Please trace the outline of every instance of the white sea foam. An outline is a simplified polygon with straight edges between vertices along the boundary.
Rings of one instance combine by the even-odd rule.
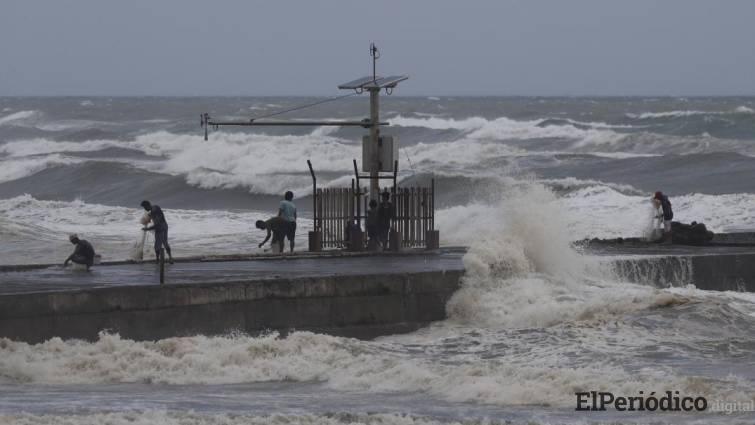
[[[37,173],[50,167],[64,165],[76,164],[81,160],[56,154],[52,155],[9,160],[10,159],[0,160],[0,182],[6,182],[26,177]]]
[[[33,110],[25,110],[10,114],[0,118],[0,126],[6,125],[10,125],[37,129],[51,132],[69,130],[76,130],[99,127],[111,126],[114,124],[110,122],[78,119],[53,120],[43,120],[44,115],[41,111]]]
[[[527,351],[525,364],[513,351],[511,358],[469,359],[469,353],[439,362],[402,353],[402,347],[390,341],[370,342],[295,331],[284,339],[274,334],[254,338],[243,336],[213,337],[196,336],[164,339],[156,342],[139,342],[122,339],[116,335],[102,334],[96,342],[64,341],[57,338],[35,345],[0,339],[0,380],[9,383],[66,384],[88,384],[128,382],[182,384],[220,384],[275,381],[322,382],[330,388],[343,391],[398,392],[422,392],[451,401],[467,401],[505,405],[535,404],[546,405],[571,405],[575,389],[609,389],[621,393],[670,389],[707,395],[729,396],[741,389],[735,379],[724,382],[678,377],[658,369],[632,374],[615,365],[596,359],[582,367],[558,366],[558,355],[541,355],[539,360]],[[522,348],[530,344],[525,339]],[[741,393],[735,399],[745,399]]]
[[[89,120],[75,120],[72,119],[68,120],[60,120],[45,122],[40,122],[35,124],[34,127],[41,130],[46,131],[54,132],[72,130],[80,130],[92,128],[102,128],[115,125],[113,123],[109,122]]]
[[[335,127],[320,127],[305,135],[274,135],[218,132],[207,142],[191,134],[182,135],[161,131],[141,135],[132,140],[90,140],[82,142],[58,141],[46,139],[15,140],[0,146],[0,152],[13,157],[36,156],[69,152],[93,152],[114,147],[138,151],[157,158],[158,162],[131,164],[137,167],[146,166],[148,171],[183,176],[188,183],[204,188],[247,188],[250,192],[272,194],[291,189],[298,193],[309,192],[310,180],[303,161],[311,159],[316,172],[340,173],[342,177],[351,175],[350,159],[362,156],[359,143],[334,136]],[[618,159],[674,153],[698,153],[724,151],[755,154],[755,148],[744,146],[737,140],[721,140],[708,136],[682,137],[662,136],[651,133],[622,134],[607,128],[578,128],[573,125],[541,125],[545,120],[519,121],[503,117],[493,120],[475,117],[460,120],[436,117],[408,117],[398,116],[391,120],[395,125],[436,129],[456,129],[462,132],[456,140],[439,142],[425,141],[403,147],[401,153],[410,157],[417,171],[476,177],[489,174],[501,174],[500,164],[512,157],[541,156],[580,153]],[[329,174],[320,177],[319,183],[326,185],[337,176]],[[53,123],[43,125],[90,125],[85,122]],[[533,149],[525,141],[540,139]],[[27,115],[35,115],[36,111],[23,111]]]
[[[238,133],[217,133],[209,143],[193,135],[179,135],[163,132],[145,134],[132,141],[104,140],[93,140],[82,142],[70,142],[39,139],[12,141],[0,146],[0,152],[14,158],[21,158],[34,155],[37,163],[47,162],[51,166],[61,161],[58,155],[45,160],[43,155],[71,152],[92,152],[114,147],[139,151],[151,156],[165,158],[160,163],[152,162],[121,160],[138,168],[145,167],[149,171],[175,175],[183,175],[188,183],[204,188],[225,188],[244,187],[255,193],[276,194],[286,190],[302,193],[311,190],[311,183],[308,173],[302,172],[297,175],[296,170],[306,170],[305,159],[311,159],[316,171],[334,171],[350,174],[352,170],[350,159],[361,156],[361,146],[330,136],[332,129],[317,128],[308,136],[268,136],[263,134],[249,135]],[[31,174],[7,173],[8,176],[18,175],[22,177]],[[321,182],[327,184],[327,178],[320,177]],[[44,168],[36,167],[34,173]]]
[[[578,190],[564,196],[563,203],[568,210],[580,217],[571,227],[572,234],[576,237],[602,237],[641,236],[647,220],[647,211],[651,194],[643,196],[623,194],[613,189],[603,186],[596,186]],[[755,228],[755,194],[731,194],[719,195],[691,194],[671,197],[675,220],[688,223],[694,221],[705,223],[708,228],[715,232],[721,232],[730,227]]]
[[[298,136],[269,136],[262,134],[253,135],[224,133],[214,134],[212,141],[206,142],[192,135],[177,135],[161,132],[141,136],[128,144],[150,155],[167,156],[162,172],[177,175],[184,175],[189,183],[205,188],[221,188],[244,187],[255,193],[277,193],[291,189],[298,193],[307,190],[310,184],[308,176],[304,173],[299,177],[289,174],[294,170],[306,170],[304,160],[311,159],[316,171],[350,172],[350,159],[360,156],[360,148],[355,144],[325,135],[324,131],[316,129],[314,135]]]
[[[559,198],[560,210],[553,215],[559,216],[566,212],[572,219],[562,223],[572,240],[587,238],[641,237],[646,229],[651,193],[646,194],[629,186],[604,184],[596,181],[572,179],[542,180],[548,186],[563,187],[570,189]],[[671,197],[676,220],[688,223],[694,221],[705,223],[711,231],[720,232],[735,228],[744,229],[755,229],[755,194],[740,193],[719,195],[693,194]],[[436,223],[443,235],[444,242],[457,245],[468,245],[492,226],[504,207],[494,202],[474,202],[469,204],[440,209],[436,214]]]
[[[626,194],[644,196],[646,192],[636,188],[632,185],[607,182],[591,179],[580,179],[572,177],[565,177],[567,178],[551,179],[539,179],[536,181],[551,187],[558,192],[566,190],[572,191],[578,189],[593,186],[597,187],[604,186],[612,189],[618,192]]]
[[[0,146],[0,152],[12,157],[38,156],[55,153],[74,152],[88,152],[97,151],[113,147],[128,147],[126,143],[113,140],[95,140],[79,142],[73,142],[57,141],[41,138],[7,142]]]
[[[0,424],[27,425],[135,425],[478,425],[493,425],[500,423],[488,420],[464,420],[463,422],[442,420],[399,414],[356,414],[342,413],[286,415],[282,414],[264,415],[234,414],[211,414],[195,412],[174,412],[163,410],[150,410],[144,411],[82,414],[46,415],[21,414],[0,415]],[[532,425],[537,425],[537,422],[527,422]]]
[[[514,120],[504,117],[491,120],[480,117],[473,117],[462,119],[431,117],[427,118],[405,117],[399,115],[389,121],[394,125],[406,127],[418,127],[439,130],[458,130],[463,132],[463,139],[468,140],[507,142],[539,139],[557,141],[558,151],[607,155],[612,154],[616,158],[674,153],[681,154],[716,152],[734,152],[747,155],[755,155],[755,148],[740,140],[715,138],[705,134],[694,136],[677,136],[653,133],[647,131],[624,133],[613,131],[623,127],[600,123],[580,123],[572,120],[570,125],[547,125],[547,119],[529,120]],[[591,128],[577,128],[579,124],[587,125]],[[677,114],[673,111],[660,114]],[[739,113],[746,113],[741,108]]]
[[[0,118],[0,126],[10,124],[15,124],[22,123],[28,120],[32,120],[37,118],[41,116],[41,112],[34,110],[26,110],[13,113]]]
[[[623,143],[630,135],[618,133],[610,129],[616,126],[595,126],[585,129],[578,128],[573,125],[542,125],[547,120],[518,121],[503,117],[492,120],[479,117],[473,117],[460,120],[436,117],[426,118],[415,118],[398,116],[390,120],[391,124],[406,127],[422,127],[437,130],[445,130],[454,129],[464,132],[465,146],[471,141],[488,142],[516,141],[538,139],[564,139],[564,142],[559,144],[559,149],[563,152],[584,152],[595,153],[595,151],[620,155],[631,156],[660,153],[654,150],[646,150],[643,145],[636,142],[637,138],[631,139],[632,143],[627,147]]]
[[[439,130],[455,129],[468,132],[467,137],[471,139],[492,140],[505,140],[510,139],[525,140],[539,138],[562,138],[578,140],[586,140],[603,139],[618,140],[623,136],[608,130],[580,129],[572,125],[541,125],[545,120],[518,121],[503,117],[491,120],[480,117],[472,117],[459,120],[451,118],[441,118],[437,117],[421,118],[404,117],[400,115],[390,119],[391,124],[404,127],[420,127]]]
[[[630,129],[643,128],[647,128],[650,126],[644,126],[621,124],[613,124],[602,122],[592,122],[575,120],[567,118],[563,120],[572,124],[590,127],[594,128],[611,129],[617,128],[620,129]]]
[[[656,112],[632,113],[627,113],[626,116],[630,118],[642,120],[648,119],[669,118],[673,118],[708,115],[720,115],[743,114],[751,114],[755,113],[755,110],[743,105],[728,111],[712,111],[690,110],[680,110]]]
[[[593,259],[580,255],[571,247],[572,236],[568,229],[574,220],[558,198],[541,184],[533,183],[512,189],[504,194],[496,207],[487,209],[486,214],[473,220],[484,222],[478,228],[468,229],[471,239],[469,251],[464,258],[466,272],[462,288],[455,293],[448,306],[451,318],[506,327],[548,326],[563,321],[591,317],[599,312],[622,312],[645,308],[656,302],[652,290],[646,287],[620,286],[613,293],[606,291],[606,274]]]

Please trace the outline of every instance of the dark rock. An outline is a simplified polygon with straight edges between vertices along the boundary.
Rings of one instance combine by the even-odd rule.
[[[714,238],[714,233],[708,230],[703,223],[692,222],[691,224],[686,224],[678,222],[672,222],[671,228],[672,234],[672,241],[674,244],[691,245],[707,245]]]

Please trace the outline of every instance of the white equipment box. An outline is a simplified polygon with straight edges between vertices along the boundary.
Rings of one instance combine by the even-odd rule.
[[[394,165],[398,158],[399,147],[397,138],[393,136],[380,136],[378,142],[378,146],[373,146],[370,142],[370,136],[363,136],[362,153],[362,170],[365,172],[379,171],[377,172],[394,172]],[[373,170],[371,161],[373,149],[377,149],[377,156],[379,165],[377,170]]]

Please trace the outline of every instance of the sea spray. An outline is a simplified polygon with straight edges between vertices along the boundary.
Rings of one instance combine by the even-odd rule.
[[[659,232],[662,227],[658,226],[663,224],[662,220],[659,219],[659,210],[653,202],[649,202],[646,223],[643,230],[642,234],[643,238],[647,241],[655,241],[660,237]]]
[[[668,297],[650,287],[619,282],[612,268],[593,257],[582,255],[573,248],[568,230],[570,218],[555,195],[542,184],[531,182],[513,188],[504,194],[496,208],[489,209],[484,232],[474,236],[468,252],[463,258],[466,270],[461,289],[454,294],[447,307],[450,319],[479,326],[506,327],[542,327],[573,320],[583,320],[605,315],[616,315],[649,307]]]

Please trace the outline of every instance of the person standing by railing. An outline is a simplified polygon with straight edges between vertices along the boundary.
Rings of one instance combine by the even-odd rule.
[[[278,216],[285,221],[285,226],[284,233],[290,244],[290,251],[293,253],[295,245],[296,223],[297,217],[297,210],[295,205],[292,201],[294,196],[292,191],[287,191],[284,196],[284,199],[280,203]]]
[[[373,251],[378,249],[380,243],[379,239],[378,226],[378,205],[377,201],[373,199],[369,203],[369,208],[366,214],[366,228],[368,239],[368,250]]]
[[[381,193],[381,201],[379,205],[377,214],[378,220],[377,228],[378,234],[378,238],[382,247],[384,250],[388,248],[389,234],[391,226],[391,223],[394,217],[393,205],[390,200],[390,194],[387,190]]]

